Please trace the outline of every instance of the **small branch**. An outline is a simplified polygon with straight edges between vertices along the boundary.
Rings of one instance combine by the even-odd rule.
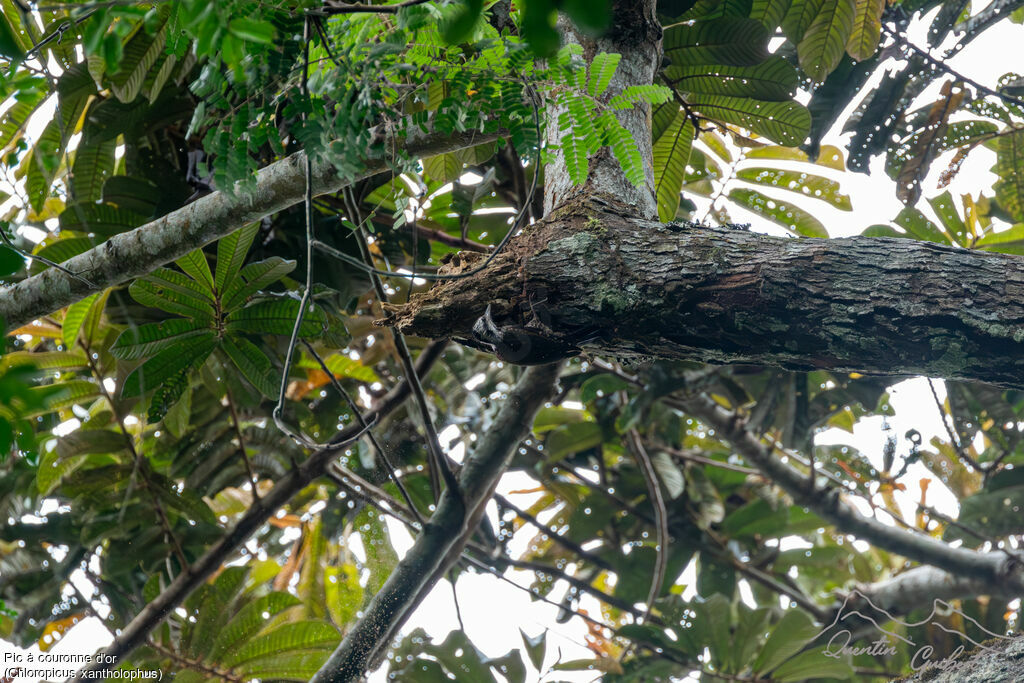
[[[179,666],[204,674],[208,677],[213,677],[217,679],[222,679],[231,683],[244,683],[244,679],[214,667],[205,665],[200,661],[190,659],[181,655],[173,650],[165,647],[150,639],[146,645],[161,654],[167,657],[173,662]]]
[[[401,10],[408,7],[423,4],[431,0],[407,0],[399,3],[387,5],[378,5],[338,2],[334,0],[327,0],[322,8],[312,11],[318,14],[329,16],[345,14],[363,13],[396,14]]]
[[[587,561],[595,566],[608,571],[615,571],[614,565],[584,549],[577,543],[550,528],[539,521],[536,517],[521,509],[499,494],[495,494],[494,498],[499,505],[509,509],[541,531],[549,536],[557,543],[582,559]]]
[[[184,571],[179,574],[163,592],[147,604],[104,651],[105,657],[83,668],[70,681],[77,683],[95,679],[98,672],[110,669],[113,664],[145,642],[150,632],[192,593],[220,568],[230,555],[296,494],[316,478],[322,475],[337,453],[364,432],[358,423],[339,431],[331,445],[315,452],[297,468],[290,470],[265,496],[255,501],[230,530]],[[410,390],[409,382],[403,381],[389,392],[364,418],[368,421],[390,414],[406,400]],[[424,375],[440,356],[446,344],[439,342],[427,346],[418,359],[417,372]]]
[[[258,501],[259,495],[255,473],[246,451],[245,442],[234,402],[230,392],[230,385],[225,385],[226,391],[226,398],[233,427],[239,443],[239,452],[245,466],[253,492],[254,499]]]
[[[941,400],[939,398],[932,379],[930,377],[927,381],[934,401],[945,429],[958,456],[962,461],[970,465],[972,469],[977,472],[985,471],[978,462],[967,453],[958,436],[954,432],[949,423],[953,419],[951,415],[948,415]]]
[[[442,480],[457,500],[460,496],[458,481],[453,472],[447,456],[442,450],[424,390],[420,381],[413,370],[413,362],[403,334],[394,326],[389,326],[391,334],[403,368],[411,382],[412,392],[423,423],[429,457],[431,481],[435,502],[440,498],[440,483]],[[389,302],[379,275],[373,271],[374,262],[361,227],[353,231],[364,261],[371,269],[369,275],[379,303],[382,307]],[[347,191],[346,196],[351,218],[360,226],[363,222],[355,198]]]
[[[312,679],[313,683],[336,683],[356,680],[364,675],[374,654],[410,616],[413,607],[443,573],[445,560],[458,541],[465,542],[466,518],[483,507],[514,449],[529,431],[534,415],[548,398],[560,371],[561,364],[531,367],[512,390],[490,429],[467,459],[460,476],[461,498],[456,498],[451,487],[445,490],[430,521],[365,610],[365,616],[352,626],[342,642]]]
[[[978,91],[1000,99],[1005,102],[1020,107],[1024,107],[1024,101],[1016,97],[999,92],[981,84],[954,69],[941,60],[934,57],[927,51],[909,42],[905,33],[899,33],[886,26],[883,21],[882,26],[883,32],[903,47],[920,56],[925,62],[963,82],[969,84]]]
[[[646,606],[645,621],[650,621],[655,600],[660,594],[667,570],[669,533],[666,506],[657,472],[642,442],[640,435],[635,429],[630,429],[626,441],[633,453],[647,485],[648,493],[655,517],[657,546],[656,551],[656,559]]]
[[[841,532],[858,536],[878,547],[901,556],[937,567],[956,577],[969,578],[988,583],[992,590],[1012,590],[1024,593],[1024,574],[1021,563],[1000,553],[983,553],[951,546],[931,537],[889,525],[863,515],[843,500],[841,492],[835,489],[809,495],[804,475],[775,456],[771,448],[764,445],[746,429],[744,418],[738,413],[725,409],[707,396],[703,395],[686,400],[689,412],[717,430],[734,448],[797,501],[837,527]]]

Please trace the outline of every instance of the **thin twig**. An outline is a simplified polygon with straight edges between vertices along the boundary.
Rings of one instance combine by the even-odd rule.
[[[637,431],[632,428],[627,435],[627,440],[645,480],[655,516],[657,549],[655,565],[646,605],[645,621],[650,620],[655,601],[660,594],[667,570],[669,532],[666,507],[657,473]]]
[[[448,457],[442,450],[423,387],[413,369],[413,361],[403,334],[395,326],[389,326],[395,346],[405,373],[410,377],[412,392],[423,422],[431,466],[430,473],[435,502],[439,499],[441,479],[454,495],[459,495],[459,485],[448,461]],[[362,231],[362,226],[352,232],[365,262],[372,267],[373,263],[372,256]],[[371,279],[380,305],[387,303],[387,296],[380,278],[376,273],[370,273]],[[350,211],[355,222],[361,226],[362,220],[358,213],[358,208],[350,192],[346,192],[346,200],[351,204]]]
[[[976,471],[982,473],[983,469],[977,461],[967,453],[960,440],[951,427],[947,418],[952,421],[952,416],[948,414],[939,398],[932,379],[929,377],[927,381],[944,427],[959,458],[970,465]]]
[[[883,32],[903,47],[917,54],[928,63],[959,80],[970,85],[980,92],[996,97],[1009,104],[1024,108],[1024,100],[1010,95],[1005,94],[981,84],[957,71],[941,60],[934,57],[927,51],[910,42],[905,34],[894,31],[883,23],[882,28]]]
[[[306,349],[320,365],[323,372],[327,375],[333,388],[341,395],[355,415],[357,420],[364,428],[367,436],[386,469],[388,477],[396,486],[408,506],[411,513],[421,525],[423,520],[410,495],[397,473],[396,469],[369,425],[364,424],[364,419],[361,412],[349,393],[343,387],[322,358],[309,343],[304,341],[303,343]]]

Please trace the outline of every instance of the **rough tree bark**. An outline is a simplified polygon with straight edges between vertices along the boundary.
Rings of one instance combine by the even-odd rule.
[[[469,336],[473,322],[490,302],[497,318],[560,339],[587,340],[582,346],[600,354],[627,359],[650,357],[700,360],[705,362],[770,364],[796,370],[818,369],[890,375],[923,375],[982,381],[1004,386],[1024,386],[1024,261],[1017,257],[968,250],[909,240],[876,238],[784,239],[734,229],[658,223],[630,216],[630,209],[609,197],[592,196],[569,202],[526,231],[481,273],[439,285],[404,306],[391,307],[389,320],[404,332],[426,337]],[[453,273],[473,266],[480,257],[472,253],[447,265]]]

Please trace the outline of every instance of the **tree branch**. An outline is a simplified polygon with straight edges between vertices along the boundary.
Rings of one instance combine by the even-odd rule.
[[[215,192],[131,231],[117,235],[100,245],[61,264],[65,270],[49,269],[0,291],[0,318],[12,330],[99,291],[143,275],[196,249],[225,236],[245,225],[301,202],[305,193],[304,153],[299,152],[259,170],[252,190],[237,189],[234,197],[222,192]],[[497,134],[470,131],[451,135],[410,135],[403,144],[405,151],[415,158],[453,151],[497,139]],[[353,178],[341,178],[332,163],[313,164],[312,183],[314,196],[336,192],[344,186],[386,170],[390,162],[382,153],[365,161],[365,169]]]
[[[473,453],[468,457],[460,475],[461,500],[449,489],[445,489],[436,511],[417,540],[367,607],[365,616],[350,629],[343,641],[311,681],[315,683],[335,683],[358,680],[365,672],[375,652],[411,614],[412,608],[443,572],[446,559],[459,542],[465,543],[465,520],[486,503],[493,486],[503,471],[509,457],[518,444],[528,433],[536,412],[550,396],[561,366],[554,364],[530,368],[511,392],[491,427]]]
[[[608,197],[595,196],[563,206],[542,222],[528,227],[486,270],[467,278],[444,283],[400,306],[389,307],[388,321],[409,334],[430,337],[471,336],[472,325],[490,303],[502,323],[526,325],[553,338],[608,357],[682,359],[716,363],[768,364],[795,370],[823,370],[892,376],[917,375],[981,381],[1008,387],[1024,387],[1024,269],[1020,257],[893,238],[785,239],[727,228],[657,223],[633,218],[632,209]],[[520,312],[526,303],[544,300],[544,326]]]
[[[702,395],[685,401],[689,412],[717,430],[745,458],[754,464],[768,477],[797,501],[837,527],[841,532],[858,536],[875,546],[899,555],[943,570],[951,575],[950,581],[960,582],[974,580],[976,586],[989,585],[989,593],[1024,593],[1024,561],[998,552],[985,553],[952,546],[924,534],[914,533],[865,516],[843,500],[839,490],[811,490],[803,474],[774,455],[773,451],[747,430],[742,416],[719,405],[709,397]]]
[[[292,469],[263,497],[256,499],[231,530],[175,579],[164,591],[148,604],[122,631],[110,646],[104,650],[105,657],[82,669],[71,681],[75,683],[92,679],[90,673],[107,670],[119,660],[146,641],[149,634],[163,619],[216,571],[232,553],[298,492],[314,479],[322,475],[339,450],[356,435],[364,432],[361,420],[339,432],[332,441],[337,445],[326,447],[314,453],[297,468]],[[410,394],[409,381],[403,381],[392,389],[364,418],[367,423],[393,412]],[[433,343],[420,354],[417,366],[417,374],[424,374],[440,356],[446,343]]]

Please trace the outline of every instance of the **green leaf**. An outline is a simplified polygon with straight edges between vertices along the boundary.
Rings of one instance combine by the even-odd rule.
[[[918,210],[912,207],[906,207],[899,213],[894,221],[897,225],[905,230],[908,235],[918,240],[934,242],[942,244],[950,244],[949,238],[933,223],[929,220]]]
[[[236,335],[226,335],[223,340],[222,347],[225,353],[231,361],[239,370],[244,378],[267,398],[272,398],[278,396],[281,378],[266,355],[254,344],[243,337]]]
[[[542,670],[543,663],[546,649],[546,640],[547,630],[543,631],[536,636],[532,637],[528,636],[520,628],[520,633],[529,658],[535,669]]]
[[[300,300],[289,297],[263,298],[230,313],[227,318],[227,330],[235,332],[286,335],[291,335],[299,312]],[[323,332],[327,324],[326,316],[321,308],[315,307],[311,304],[306,311],[298,333],[303,337],[315,337]]]
[[[214,280],[206,257],[201,248],[195,250],[180,258],[175,262],[185,273],[198,283],[204,286],[212,293],[214,292]]]
[[[852,210],[852,206],[849,196],[840,192],[840,184],[836,181],[823,177],[802,172],[784,170],[775,168],[749,167],[738,171],[736,176],[744,180],[771,188],[782,189],[797,193],[802,196],[823,201],[835,208],[846,211]]]
[[[142,178],[121,175],[117,175],[108,179],[103,187],[103,202],[125,211],[129,211],[142,217],[151,217],[155,212],[160,194],[157,187],[150,181]]]
[[[781,619],[773,628],[764,646],[753,664],[753,671],[760,674],[769,672],[802,648],[805,644],[820,632],[820,628],[816,626],[807,614],[798,609],[790,609],[784,613]]]
[[[18,39],[17,34],[10,23],[6,14],[0,13],[0,56],[4,57],[11,62],[20,62],[25,58],[26,52],[21,45]]]
[[[664,28],[663,51],[675,66],[690,65],[717,64],[739,66],[750,66],[758,64],[768,58],[767,43],[770,36],[768,29],[757,20],[742,18],[724,18],[715,20],[692,23],[687,22],[670,25]]]
[[[997,160],[992,170],[1000,177],[995,184],[996,197],[1001,207],[1007,211],[1015,221],[1024,221],[1024,129],[998,138],[996,150]]]
[[[753,0],[750,18],[760,21],[767,29],[772,30],[781,25],[783,19],[789,9],[791,0]]]
[[[100,293],[96,293],[69,306],[65,315],[62,325],[62,339],[66,347],[70,349],[74,347],[77,340],[89,313],[92,307],[100,297]]]
[[[664,72],[664,76],[679,92],[742,97],[770,101],[785,101],[790,99],[797,89],[799,78],[796,69],[781,57],[775,56],[753,66],[700,65],[696,66],[670,66]]]
[[[877,49],[881,33],[881,19],[885,6],[885,0],[855,0],[855,14],[852,31],[846,46],[846,52],[856,61],[863,61],[873,56]]]
[[[134,229],[145,222],[145,217],[128,210],[109,205],[83,201],[70,204],[60,215],[59,222],[61,229],[109,237]]]
[[[626,130],[611,111],[605,110],[598,118],[598,123],[601,127],[613,153],[620,164],[627,179],[636,187],[643,187],[645,180],[644,165],[637,145],[631,134]]]
[[[852,32],[856,0],[824,0],[818,13],[804,35],[797,48],[800,66],[814,81],[821,83],[838,65],[843,56]]]
[[[302,604],[299,599],[286,592],[272,592],[247,604],[239,610],[217,634],[210,651],[211,655],[219,660],[240,644],[245,642],[265,627],[269,621],[263,614],[273,617],[290,607]]]
[[[783,201],[768,197],[755,190],[736,188],[728,192],[728,197],[736,203],[769,219],[797,235],[824,238],[829,236],[823,224],[803,209]]]
[[[354,619],[364,600],[364,592],[360,584],[358,568],[351,564],[346,564],[339,566],[331,566],[325,567],[323,576],[326,607],[334,624],[340,627],[344,627]]]
[[[671,124],[654,143],[653,150],[655,190],[659,219],[663,221],[674,220],[679,207],[681,190],[695,133],[694,125],[685,112],[677,108],[677,112]]]
[[[15,273],[23,269],[26,265],[23,257],[15,251],[5,246],[0,246],[0,277],[5,277]]]
[[[563,425],[550,431],[545,440],[545,447],[544,452],[545,462],[551,463],[559,461],[569,455],[593,448],[601,444],[603,440],[602,431],[600,425],[594,422],[582,422]]]
[[[802,105],[794,101],[778,102],[761,101],[745,98],[704,95],[695,95],[690,103],[694,111],[709,119],[738,125],[781,144],[793,146],[801,144],[810,132],[811,119],[808,110]]]
[[[991,232],[980,239],[974,244],[975,248],[1001,253],[1018,254],[1024,254],[1024,223],[1018,223],[1007,230],[999,232]]]
[[[130,373],[124,382],[121,393],[122,398],[136,397],[156,388],[186,370],[204,361],[217,345],[214,332],[207,330],[203,334],[189,339],[187,343],[176,345],[165,349]]]
[[[208,328],[190,319],[171,319],[160,322],[131,327],[121,333],[109,351],[114,357],[124,360],[135,360],[151,356],[169,347],[180,344],[189,345],[194,338],[206,338],[211,332]]]
[[[71,185],[72,196],[76,200],[82,202],[94,202],[102,197],[103,185],[109,177],[113,175],[115,158],[116,140],[111,140],[88,144],[80,144],[76,151],[72,168]]]
[[[134,33],[124,45],[117,72],[109,75],[110,90],[121,103],[129,103],[136,99],[150,70],[164,53],[166,33],[159,29],[155,33],[145,30],[141,21],[137,26]],[[157,28],[161,28],[172,10],[169,4],[156,8]]]
[[[211,295],[198,283],[182,273],[166,268],[158,268],[149,275],[137,280],[128,289],[133,298],[141,304],[208,323],[216,317]]]
[[[621,59],[621,55],[615,53],[601,52],[594,57],[589,67],[589,78],[587,86],[587,92],[592,97],[600,97],[607,89],[613,77]]]
[[[968,232],[956,209],[955,201],[948,190],[940,195],[927,200],[942,224],[947,234],[951,236],[960,246],[968,246]]]
[[[231,34],[242,40],[267,45],[273,45],[275,32],[274,27],[269,21],[261,20],[255,20],[243,17],[236,16],[229,21],[228,30]]]
[[[780,683],[797,683],[810,679],[842,680],[846,681],[855,679],[854,672],[849,662],[830,656],[824,655],[822,651],[817,649],[812,649],[797,655],[782,664],[772,672],[771,680]]]
[[[259,229],[259,223],[255,222],[245,226],[218,241],[215,282],[217,291],[224,295],[233,283],[243,265],[246,256]]]
[[[261,680],[288,681],[296,681],[303,682],[311,680],[324,664],[333,649],[331,645],[323,644],[307,651],[300,651],[283,654],[271,654],[250,660],[239,666],[239,671],[248,681],[257,678]],[[336,637],[335,642],[339,641],[341,637]]]
[[[88,366],[88,359],[81,352],[59,351],[19,351],[8,353],[0,358],[0,371],[5,371],[11,367],[23,364],[29,364],[40,370],[65,370],[83,368]]]
[[[823,0],[792,0],[788,10],[782,22],[782,28],[787,38],[795,45],[799,44],[805,33],[818,14],[818,11],[823,4]]]
[[[224,310],[230,311],[264,288],[276,282],[296,268],[296,261],[283,259],[275,256],[265,260],[246,265],[240,272],[240,277],[235,279],[222,298],[222,306]]]

